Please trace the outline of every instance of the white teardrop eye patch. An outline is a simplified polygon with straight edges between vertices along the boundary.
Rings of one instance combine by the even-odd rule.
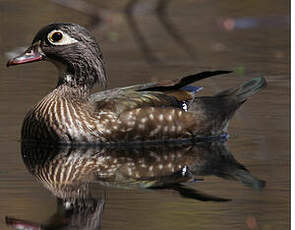
[[[64,32],[60,30],[54,30],[50,32],[47,37],[49,42],[54,45],[65,45],[72,44],[78,42],[77,40],[69,36],[69,35]]]

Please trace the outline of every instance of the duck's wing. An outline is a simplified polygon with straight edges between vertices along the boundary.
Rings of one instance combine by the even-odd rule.
[[[207,71],[187,76],[177,80],[172,81],[172,80],[142,84],[140,84],[122,88],[117,88],[104,91],[93,94],[89,96],[90,102],[94,104],[97,110],[108,110],[120,114],[125,111],[133,109],[145,107],[149,106],[156,107],[176,107],[181,108],[183,101],[190,101],[198,91],[202,89],[202,87],[188,85],[194,82],[217,75],[231,73],[231,71]]]

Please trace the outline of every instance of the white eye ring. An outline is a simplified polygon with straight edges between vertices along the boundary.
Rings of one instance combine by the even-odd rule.
[[[72,44],[78,42],[77,40],[71,37],[67,34],[64,32],[60,30],[55,30],[51,31],[48,35],[47,38],[50,43],[54,45],[65,45]],[[56,41],[53,40],[53,35],[56,33],[58,33],[62,35],[60,39]]]

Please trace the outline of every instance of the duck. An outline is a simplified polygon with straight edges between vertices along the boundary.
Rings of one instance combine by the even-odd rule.
[[[6,67],[10,66],[41,61],[48,61],[54,64],[58,70],[58,76],[57,87],[31,108],[24,118],[21,134],[22,141],[31,141],[70,144],[98,144],[121,143],[164,142],[171,140],[183,140],[206,137],[218,137],[227,134],[228,123],[236,111],[248,98],[256,93],[266,85],[265,77],[257,77],[243,83],[237,87],[221,91],[211,96],[197,96],[197,92],[202,88],[190,84],[213,76],[232,73],[225,70],[207,71],[172,80],[139,84],[120,88],[106,89],[107,77],[103,55],[95,37],[85,28],[77,24],[69,23],[54,23],[44,27],[37,33],[28,49],[18,56],[8,60]],[[102,86],[104,90],[90,94],[91,90],[98,85]]]

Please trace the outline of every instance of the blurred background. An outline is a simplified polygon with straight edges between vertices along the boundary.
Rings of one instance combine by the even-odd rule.
[[[212,192],[233,199],[233,201],[221,204],[184,200],[171,194],[148,193],[140,191],[110,190],[107,204],[103,219],[103,229],[254,229],[288,229],[290,225],[290,193],[290,68],[290,2],[285,0],[236,1],[200,0],[123,0],[119,1],[87,0],[0,0],[0,52],[0,128],[0,229],[7,229],[4,218],[7,215],[39,222],[46,220],[55,210],[55,198],[27,172],[20,155],[20,132],[22,120],[28,109],[56,86],[57,72],[51,63],[36,63],[7,69],[5,65],[8,59],[26,48],[41,27],[54,22],[70,22],[77,23],[89,29],[96,37],[104,54],[109,82],[108,88],[123,86],[158,80],[171,79],[206,70],[234,70],[233,74],[209,79],[198,83],[205,87],[201,94],[210,95],[220,90],[237,85],[256,76],[264,76],[268,83],[267,88],[253,97],[238,111],[231,124],[229,130],[231,137],[228,144],[233,155],[258,177],[265,180],[267,184],[263,191],[253,191],[238,184],[213,177],[207,178],[205,182],[196,184],[197,189]]]

